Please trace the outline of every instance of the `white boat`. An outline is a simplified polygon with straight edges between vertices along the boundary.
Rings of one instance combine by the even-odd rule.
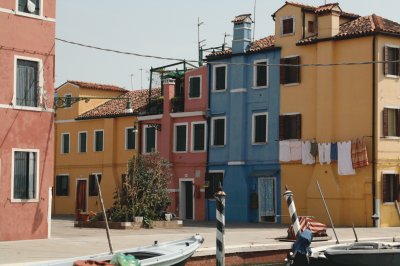
[[[200,247],[204,240],[205,239],[201,236],[197,234],[188,238],[180,240],[162,243],[155,242],[153,245],[149,246],[127,249],[114,252],[114,254],[106,253],[92,255],[65,259],[32,264],[38,266],[71,266],[77,261],[84,261],[88,260],[101,261],[110,261],[116,253],[122,253],[125,255],[131,255],[140,261],[140,266],[145,266],[149,265],[156,266],[184,265],[185,261],[192,256],[195,251]]]
[[[340,265],[363,266],[374,266],[379,265],[392,266],[396,266],[400,265],[400,242],[355,242],[353,243],[341,244],[312,248],[312,253],[310,257],[310,265]]]

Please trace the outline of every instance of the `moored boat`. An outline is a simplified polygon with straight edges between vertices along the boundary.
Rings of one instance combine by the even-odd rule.
[[[191,257],[196,250],[200,247],[204,240],[203,236],[195,235],[185,239],[162,243],[155,242],[152,246],[148,246],[128,249],[115,252],[116,253],[121,253],[125,255],[132,255],[139,261],[141,266],[149,266],[147,265],[158,266],[183,265],[186,260]],[[100,254],[70,258],[59,260],[42,262],[33,264],[39,266],[71,266],[78,261],[91,261],[108,262],[113,258],[114,254],[106,253],[102,253]]]

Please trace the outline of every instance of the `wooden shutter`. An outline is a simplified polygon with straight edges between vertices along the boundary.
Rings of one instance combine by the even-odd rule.
[[[285,138],[285,117],[284,115],[280,115],[279,118],[279,140],[284,140]]]
[[[389,56],[389,48],[386,46],[384,46],[383,57],[383,61],[384,61],[388,60]],[[384,75],[387,75],[389,70],[389,63],[385,63],[383,64],[384,66]]]
[[[280,61],[280,84],[285,84],[285,67],[284,65],[286,61],[285,62],[285,58],[281,58]]]
[[[399,61],[395,63],[396,66],[397,76],[400,76],[400,63]],[[396,48],[396,60],[400,60],[400,48]]]
[[[296,66],[296,71],[297,69],[296,74],[296,79],[298,83],[301,83],[301,68],[300,66]],[[294,61],[295,61],[295,63],[296,65],[300,65],[301,64],[300,57],[301,56],[297,56]]]
[[[400,136],[400,109],[396,109],[395,112],[395,126],[394,124],[395,128],[396,132],[395,131],[395,136]]]
[[[383,136],[388,136],[388,111],[390,111],[386,108],[384,108],[383,113]]]
[[[399,201],[399,175],[397,174],[394,175],[393,186],[394,186],[393,189],[393,200],[395,200]]]
[[[301,139],[301,114],[297,114],[297,116],[296,114],[294,118],[295,120],[295,133],[294,135],[296,139]]]
[[[388,182],[388,175],[383,174],[382,177],[382,201],[383,203],[388,202],[388,195],[390,195],[389,188],[390,182]]]

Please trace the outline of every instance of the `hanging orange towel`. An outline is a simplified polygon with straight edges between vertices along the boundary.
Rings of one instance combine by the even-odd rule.
[[[367,154],[367,149],[365,144],[363,140],[361,139],[357,139],[352,141],[352,164],[354,169],[364,167],[369,165]]]

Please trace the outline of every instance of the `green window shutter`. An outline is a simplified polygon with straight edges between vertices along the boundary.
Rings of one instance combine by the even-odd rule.
[[[254,119],[255,124],[254,127],[255,132],[254,135],[254,142],[257,143],[265,143],[267,139],[266,137],[267,125],[267,116],[265,115],[256,115]]]
[[[256,86],[266,86],[267,84],[267,67],[266,62],[258,62],[256,66]]]
[[[284,64],[286,64],[286,62],[285,58],[281,58],[280,61],[280,84],[285,84],[285,68]]]
[[[63,139],[63,151],[61,151],[65,154],[68,154],[69,152],[70,143],[69,134],[64,134],[62,135]]]
[[[186,151],[186,138],[187,140],[186,131],[186,125],[180,125],[176,126],[176,137],[175,142],[176,146],[175,147],[175,151]]]
[[[154,152],[155,150],[155,139],[156,129],[153,127],[148,127],[145,129],[146,139],[146,147],[145,152],[147,153]]]
[[[205,124],[195,124],[193,128],[194,128],[194,139],[193,150],[197,151],[201,151],[205,150]]]
[[[189,97],[193,98],[197,98],[200,97],[200,81],[201,81],[200,77],[192,77],[190,78],[189,91]]]
[[[294,137],[296,139],[301,139],[301,114],[298,114],[294,116],[295,122],[295,130],[294,128],[295,132]]]
[[[95,134],[95,151],[103,151],[104,148],[103,145],[104,136],[103,131],[96,131]]]
[[[96,176],[95,174],[91,174],[90,176],[89,174],[89,196],[98,196],[98,188],[96,180]],[[101,184],[102,175],[99,174],[97,175],[99,184]]]
[[[20,106],[24,106],[37,107],[38,105],[38,63],[31,61],[18,59],[17,62],[16,90],[16,104]]]
[[[215,86],[215,90],[225,90],[226,88],[225,80],[226,78],[226,67],[224,66],[220,67],[216,67],[215,74],[216,72],[215,80],[216,78]]]
[[[383,113],[383,136],[388,136],[388,114],[389,110],[386,108],[384,108]]]
[[[215,119],[214,122],[214,138],[213,145],[218,146],[226,145],[225,144],[225,119]]]
[[[80,134],[79,132],[79,152],[83,152],[81,153],[87,152],[87,134],[85,132],[81,132]]]
[[[387,61],[389,57],[389,49],[386,45],[385,47],[384,45],[383,50],[384,48],[383,53],[383,61]],[[389,71],[389,63],[384,63],[383,65],[384,75],[387,75]]]
[[[128,128],[126,131],[126,149],[135,149],[135,133],[133,128]]]

